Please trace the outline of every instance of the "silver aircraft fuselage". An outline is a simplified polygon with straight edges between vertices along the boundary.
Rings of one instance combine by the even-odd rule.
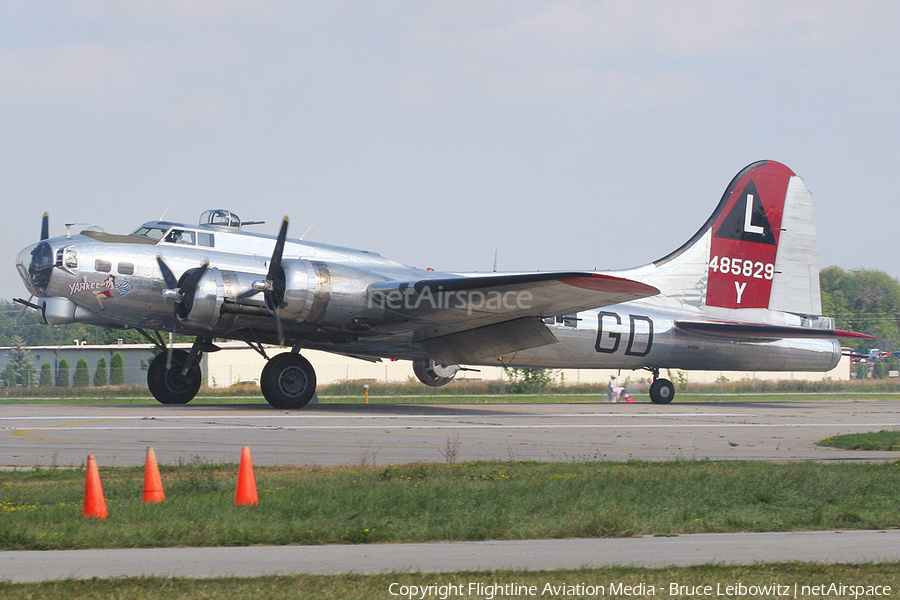
[[[39,299],[42,320],[49,324],[82,323],[245,340],[251,331],[258,342],[277,344],[272,319],[261,293],[253,292],[254,282],[266,276],[276,237],[207,226],[152,222],[144,227],[159,230],[158,239],[136,235],[122,236],[87,230],[80,234],[48,239],[21,250],[16,264],[29,292]],[[696,310],[671,308],[651,299],[633,301],[567,315],[541,315],[559,343],[473,361],[469,364],[521,367],[642,369],[647,368],[766,371],[828,371],[838,364],[842,348],[834,339],[731,340],[685,332],[675,326],[676,319],[694,316]],[[290,338],[302,339],[304,347],[370,358],[420,359],[425,356],[412,331],[399,324],[373,335],[366,324],[390,322],[384,307],[372,302],[366,287],[377,282],[477,275],[430,271],[403,265],[370,252],[288,239],[284,249],[284,264],[289,266],[286,285],[284,327]],[[162,255],[175,274],[182,274],[207,262],[211,265],[196,292],[189,316],[180,319],[173,309],[173,301],[163,294],[167,287],[156,261]],[[53,267],[45,281],[35,275],[32,265],[41,261]],[[193,244],[165,240],[176,230],[192,235]],[[638,279],[640,271],[615,273]]]

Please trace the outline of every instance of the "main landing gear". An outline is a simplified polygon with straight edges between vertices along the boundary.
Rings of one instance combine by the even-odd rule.
[[[191,401],[199,390],[202,380],[200,361],[203,353],[218,350],[209,339],[197,337],[190,352],[178,349],[171,351],[171,360],[163,344],[157,345],[162,349],[149,365],[147,379],[151,394],[162,404],[185,404]],[[310,362],[300,355],[297,349],[268,358],[261,348],[253,347],[268,359],[260,375],[260,388],[269,405],[279,409],[298,409],[307,405],[315,394],[317,382],[315,371]]]
[[[653,380],[649,389],[649,394],[652,402],[656,404],[666,404],[671,403],[675,395],[675,387],[669,379],[659,378],[659,369],[654,368],[649,369],[653,375]]]
[[[298,409],[306,406],[312,398],[316,389],[316,375],[311,363],[298,353],[290,352],[276,355],[268,361],[262,371],[260,382],[262,393],[270,405],[279,409]]]

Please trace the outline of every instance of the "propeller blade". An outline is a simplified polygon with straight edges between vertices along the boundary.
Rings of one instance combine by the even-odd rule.
[[[166,285],[168,289],[175,289],[178,287],[178,283],[173,273],[166,263],[162,259],[161,255],[157,255],[157,261],[163,276]]]
[[[285,293],[285,275],[282,266],[282,259],[289,222],[289,218],[285,216],[282,223],[270,263],[266,279],[267,286],[264,295],[267,307],[273,314],[275,318],[279,345],[284,345],[284,332],[279,309]]]
[[[186,293],[191,293],[195,291],[200,280],[208,269],[209,267],[209,263],[208,261],[198,268],[190,271],[184,277],[180,287]]]
[[[49,238],[49,213],[45,211],[42,218],[41,235],[40,241],[45,240]]]
[[[270,263],[266,279],[273,282],[281,269],[281,263],[288,227],[289,219],[286,215],[283,220]]]
[[[174,329],[176,321],[177,309],[176,311],[176,315],[173,315],[173,330],[169,332],[169,342],[167,348],[167,353],[166,370],[170,370],[172,365],[173,350],[174,342]]]
[[[273,312],[275,317],[278,340],[279,346],[284,346],[285,338],[279,310],[276,308]]]

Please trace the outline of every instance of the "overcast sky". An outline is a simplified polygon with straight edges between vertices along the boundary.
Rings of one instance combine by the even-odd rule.
[[[291,216],[291,235],[328,243],[372,250],[404,263],[441,270],[490,270],[497,248],[500,270],[614,269],[651,262],[685,242],[708,217],[733,175],[758,158],[779,160],[803,177],[815,200],[821,266],[878,268],[899,277],[897,178],[900,165],[900,4],[895,1],[599,1],[293,2],[273,0],[93,0],[42,2],[8,0],[0,4],[0,188],[5,217],[0,266],[0,298],[28,296],[13,267],[17,251],[39,238],[41,213],[50,211],[52,236],[64,234],[66,222],[97,224],[108,232],[125,233],[159,216],[193,224],[207,208],[228,208],[247,220],[268,221],[252,230],[275,235],[282,215]]]

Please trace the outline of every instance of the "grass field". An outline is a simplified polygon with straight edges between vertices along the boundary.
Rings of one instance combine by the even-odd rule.
[[[883,430],[877,432],[848,434],[827,438],[819,442],[819,445],[853,450],[876,451],[896,451],[900,450],[900,431],[893,431]]]
[[[471,539],[514,539],[560,537],[614,537],[644,534],[668,535],[701,532],[900,528],[900,464],[773,464],[694,462],[552,463],[520,462],[410,465],[369,468],[256,468],[261,504],[255,507],[233,507],[236,466],[195,463],[162,467],[167,499],[161,506],[141,503],[142,469],[100,469],[111,517],[105,522],[80,518],[85,471],[55,469],[0,472],[0,549],[67,549],[71,548],[275,544],[360,543]],[[191,598],[396,598],[390,584],[413,586],[491,583],[545,586],[567,584],[656,586],[656,594],[632,593],[631,598],[694,598],[698,595],[667,593],[672,581],[686,586],[769,585],[890,585],[894,596],[900,588],[900,565],[816,565],[793,563],[744,567],[715,566],[659,569],[615,568],[570,571],[457,573],[444,575],[415,574],[269,577],[197,580],[145,578],[0,585],[0,598],[113,598],[177,600]],[[875,401],[900,399],[899,392],[877,389],[830,392],[680,392],[676,402]],[[521,402],[592,403],[605,400],[600,394],[554,394],[524,395],[371,394],[371,404],[425,404]],[[146,393],[93,395],[85,393],[49,398],[0,397],[0,404],[157,404]],[[846,448],[896,449],[897,433],[883,432],[824,442]],[[266,404],[254,391],[238,394],[198,395],[195,404]],[[321,398],[323,403],[362,403],[362,397],[342,395]],[[802,598],[834,598],[835,593],[810,593]],[[748,598],[749,594],[722,594],[719,598]],[[470,598],[491,598],[490,594],[466,594]],[[598,597],[569,592],[565,597]],[[775,594],[757,594],[754,598],[775,598]]]
[[[716,566],[653,569],[635,568],[611,568],[582,570],[463,572],[440,575],[409,573],[378,575],[299,576],[194,580],[154,578],[79,581],[72,580],[33,584],[0,584],[0,598],[8,600],[68,600],[75,597],[81,600],[176,600],[221,598],[231,600],[289,600],[306,599],[329,600],[400,598],[453,598],[460,597],[484,599],[545,597],[585,598],[608,597],[650,598],[704,598],[705,586],[710,586],[708,595],[723,599],[742,598],[764,599],[782,597],[777,593],[787,591],[789,596],[807,599],[832,598],[873,598],[876,587],[890,586],[888,597],[895,597],[900,585],[900,564],[858,565],[816,565],[788,563],[740,567]],[[500,595],[490,585],[534,586],[535,593]],[[853,586],[862,594],[816,593],[815,586],[824,586],[819,592],[827,592],[831,583]],[[774,593],[750,593],[752,586],[759,586]],[[461,587],[465,594],[454,593],[450,585]],[[433,593],[419,594],[421,590],[429,591],[429,585]]]
[[[522,461],[342,468],[257,468],[260,505],[252,507],[233,506],[236,467],[198,463],[161,469],[167,498],[161,505],[144,505],[141,501],[143,469],[100,469],[110,517],[105,522],[80,518],[85,472],[78,470],[36,470],[0,473],[0,549],[40,549],[350,543],[586,537],[624,537],[642,534],[666,535],[707,532],[815,530],[848,528],[869,529],[900,527],[900,462],[885,464],[750,463],[690,461],[658,463],[635,462],[621,463],[592,462],[546,463]]]

